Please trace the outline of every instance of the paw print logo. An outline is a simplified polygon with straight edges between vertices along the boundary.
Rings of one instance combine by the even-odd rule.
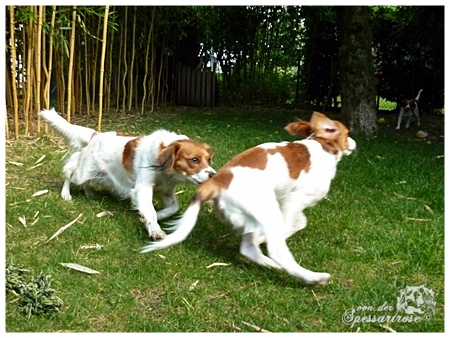
[[[400,290],[400,295],[397,299],[397,310],[402,311],[406,314],[411,315],[424,315],[427,320],[431,319],[431,314],[435,315],[435,309],[436,303],[434,300],[434,292],[423,285],[419,286],[408,286],[405,288]]]

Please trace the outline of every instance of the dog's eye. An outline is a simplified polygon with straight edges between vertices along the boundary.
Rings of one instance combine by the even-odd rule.
[[[191,162],[195,164],[199,163],[199,159],[197,157],[193,157],[195,158],[190,159]]]

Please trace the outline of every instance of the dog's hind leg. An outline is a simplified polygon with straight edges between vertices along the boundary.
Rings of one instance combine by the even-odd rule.
[[[159,220],[167,218],[177,213],[179,209],[179,205],[175,195],[175,187],[169,187],[163,191],[155,191],[155,196],[161,201],[163,205],[163,209],[157,211],[157,219]]]
[[[243,256],[256,263],[260,265],[268,267],[278,269],[282,268],[271,259],[263,254],[259,246],[261,240],[259,234],[254,232],[253,232],[243,234],[241,243],[240,248],[240,252]]]
[[[274,237],[268,234],[267,237],[267,246],[269,257],[273,259],[284,270],[289,274],[295,277],[302,279],[305,283],[310,284],[326,284],[331,277],[328,273],[316,272],[304,268],[297,263],[294,258],[292,254],[287,246],[285,239],[280,236],[281,234]]]
[[[296,262],[286,243],[286,238],[285,227],[283,224],[284,217],[281,211],[278,207],[269,207],[271,203],[266,203],[264,210],[260,209],[259,213],[253,213],[256,222],[260,223],[260,228],[264,233],[267,245],[268,255],[271,259],[290,275],[302,279],[305,283],[312,284],[326,284],[331,276],[327,273],[314,272],[304,268]]]
[[[306,227],[307,223],[307,219],[303,212],[304,206],[298,201],[301,200],[301,195],[296,198],[298,196],[294,193],[289,196],[289,199],[285,200],[280,204],[284,219],[285,229],[285,238],[287,239],[298,231]]]
[[[95,196],[95,194],[90,187],[90,182],[88,181],[82,184],[83,191],[84,189],[85,195],[86,197],[91,198]]]
[[[302,213],[304,212],[300,211],[294,215],[293,216],[290,220],[285,223],[286,227],[285,236],[286,239],[292,236],[292,235],[306,227],[307,223],[307,221],[306,216]]]

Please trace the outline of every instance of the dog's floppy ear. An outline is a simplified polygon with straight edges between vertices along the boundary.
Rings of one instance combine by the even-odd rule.
[[[213,150],[211,146],[207,144],[202,144],[202,145],[206,151],[207,151],[209,155],[212,155],[213,154]]]
[[[334,121],[330,119],[323,114],[316,112],[314,112],[311,118],[310,122],[311,128],[317,137],[321,137],[325,139],[334,139],[338,137],[339,133],[339,129],[341,128],[341,124]]]
[[[158,157],[158,165],[157,165],[153,167],[159,171],[167,172],[174,167],[176,156],[180,148],[180,143],[175,141],[168,145],[167,147],[163,148]]]
[[[310,136],[313,132],[310,127],[310,123],[306,121],[296,121],[298,122],[293,122],[286,125],[284,129],[291,135],[300,136],[304,138],[306,138]]]

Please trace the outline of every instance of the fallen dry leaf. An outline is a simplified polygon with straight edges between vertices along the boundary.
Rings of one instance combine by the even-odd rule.
[[[112,217],[113,213],[109,211],[103,211],[97,214],[96,215],[97,218],[103,217],[109,215],[111,215]]]
[[[29,169],[33,169],[43,165],[43,163],[38,163],[40,164],[37,164],[29,168]]]
[[[48,190],[42,190],[40,191],[39,191],[33,194],[32,197],[35,197],[48,193]]]
[[[35,165],[39,164],[46,156],[47,155],[43,155],[33,164]]]
[[[47,241],[47,243],[58,236],[68,228],[72,225],[77,222],[82,215],[83,214],[79,214],[79,216],[74,220],[62,227],[50,237]]]
[[[90,245],[83,245],[79,247],[82,249],[94,249],[99,250],[103,247],[97,243],[96,244]]]
[[[428,212],[433,213],[435,212],[427,205],[425,205],[425,208]]]
[[[410,217],[406,217],[407,220],[415,221],[424,222],[430,221],[430,219],[414,218]]]
[[[25,227],[27,226],[26,221],[26,220],[25,216],[20,216],[19,219],[20,223]]]
[[[197,280],[195,281],[190,285],[188,289],[189,291],[193,291],[194,289],[197,285],[199,281],[200,280]]]
[[[232,264],[228,263],[223,263],[217,262],[219,263],[213,263],[207,266],[206,268],[210,268],[216,266],[228,266]]]
[[[82,272],[90,274],[100,274],[100,272],[84,266],[80,265],[76,263],[59,263],[63,266]]]

